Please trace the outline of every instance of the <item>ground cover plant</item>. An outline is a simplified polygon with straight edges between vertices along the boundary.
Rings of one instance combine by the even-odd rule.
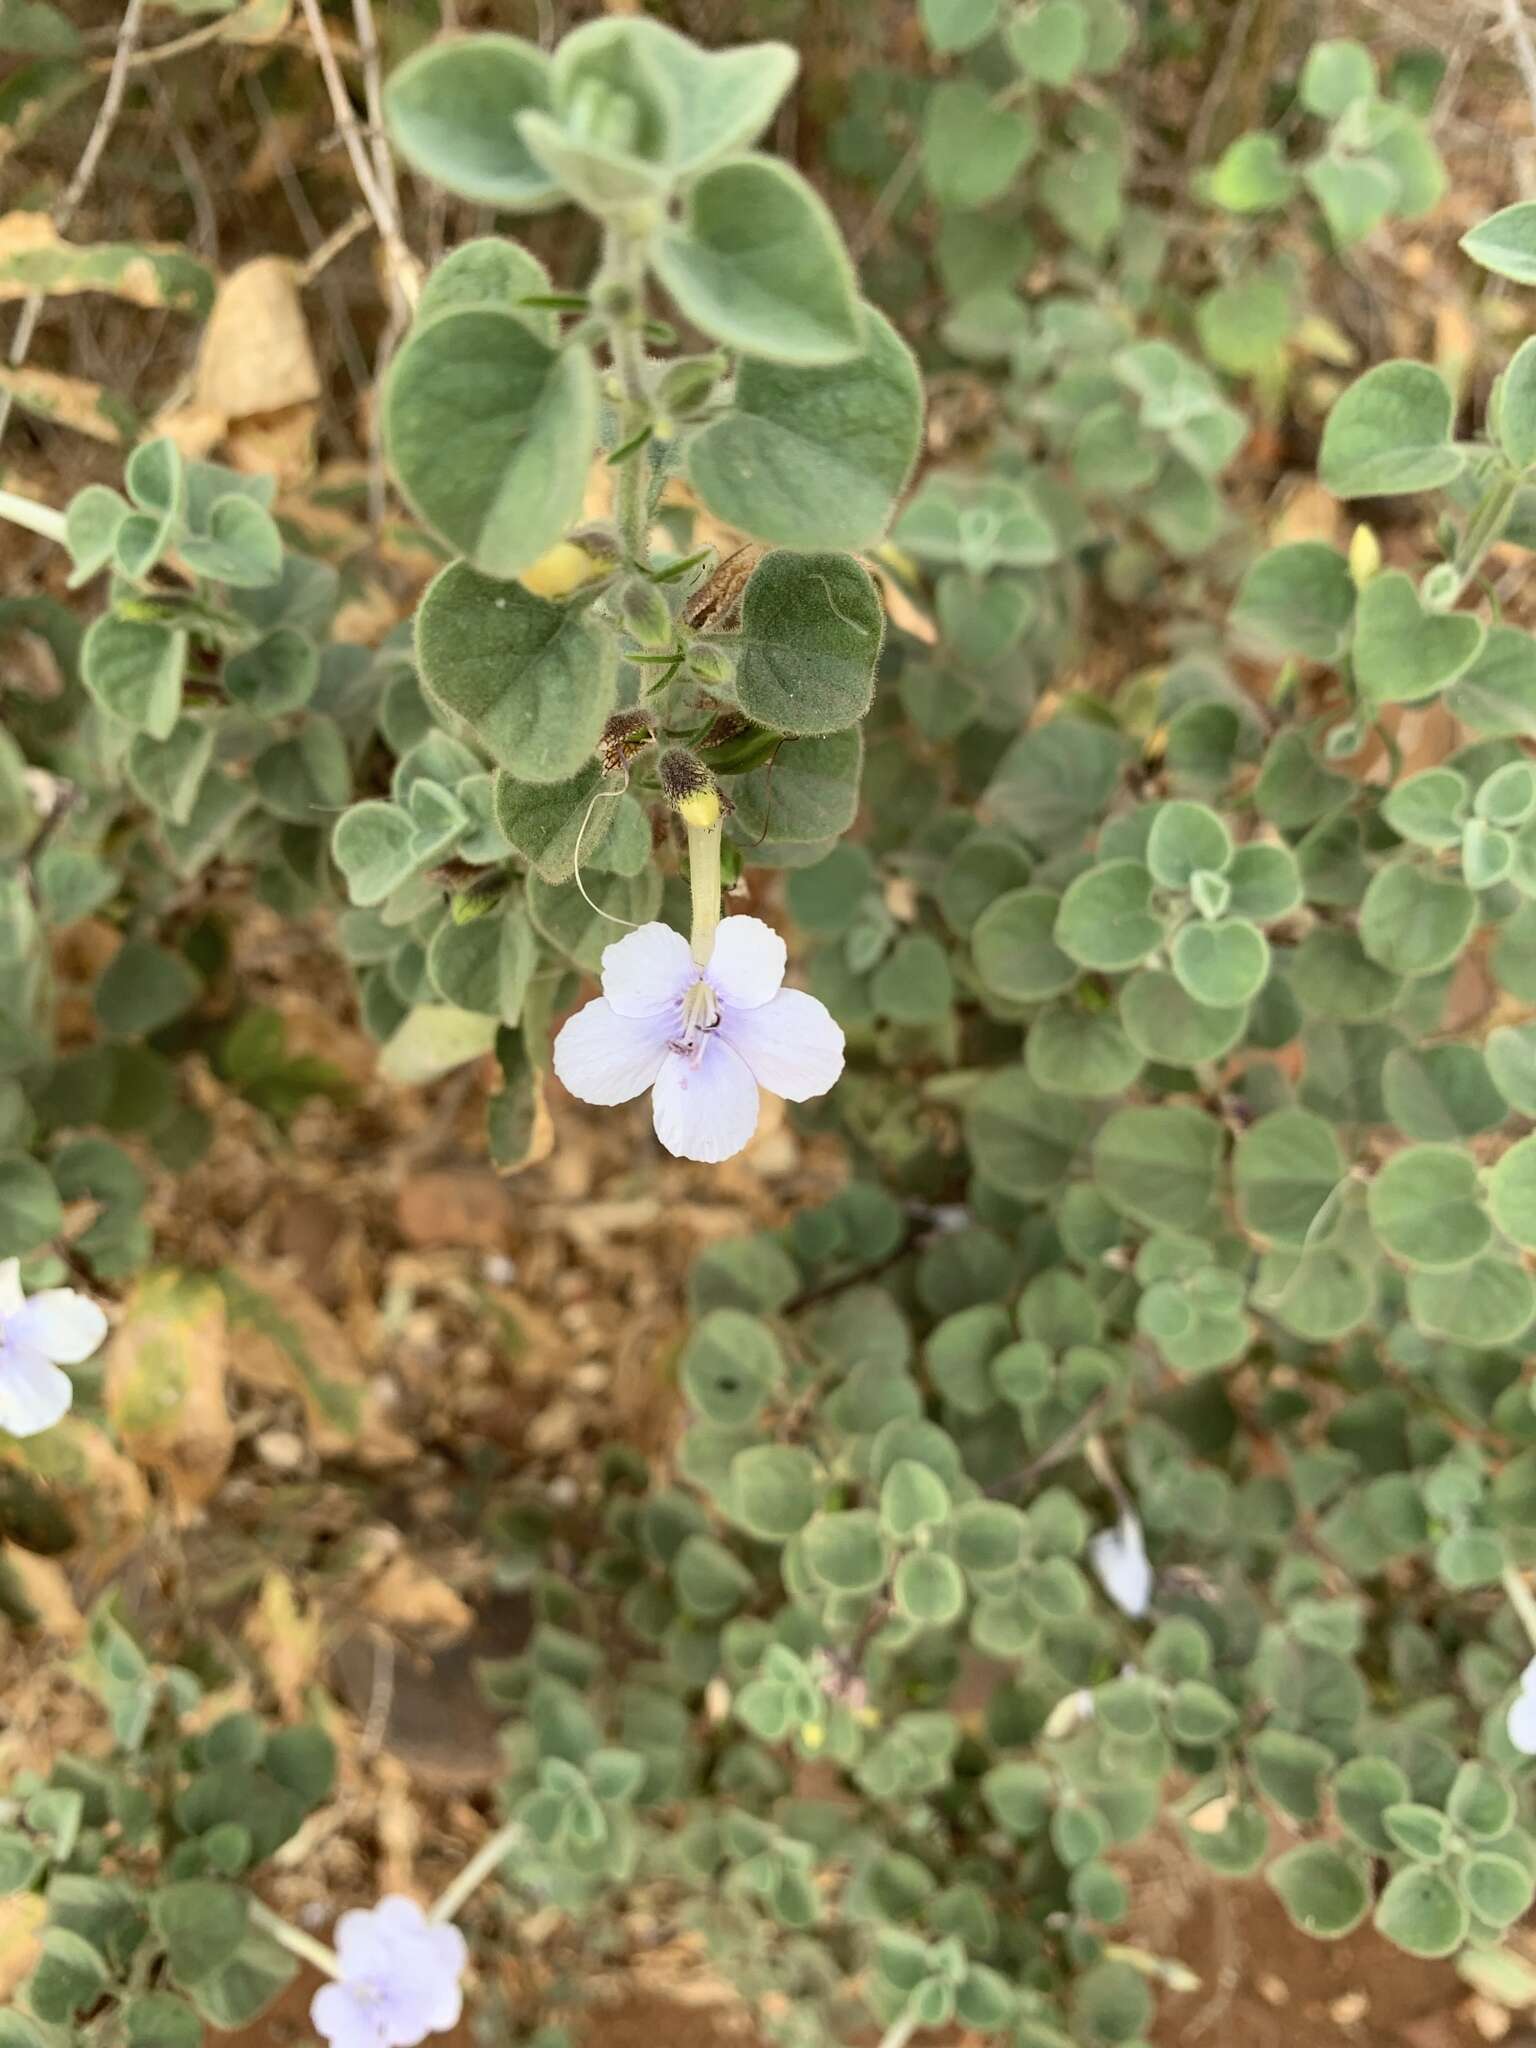
[[[338,492],[365,545],[335,545],[327,493],[296,489],[278,406],[239,406],[209,368],[248,303],[181,246],[72,233],[130,95],[180,55],[139,0],[92,35],[44,0],[0,0],[6,135],[20,154],[84,111],[86,151],[60,189],[0,217],[0,289],[17,307],[5,401],[37,425],[110,427],[110,469],[55,497],[0,470],[0,515],[38,564],[0,613],[0,1584],[18,1650],[59,1624],[66,1557],[93,1594],[49,1677],[75,1701],[59,1739],[0,1779],[1,2048],[182,2048],[251,2026],[310,1969],[306,2024],[334,2048],[407,2048],[466,2023],[487,2040],[571,2038],[566,1989],[662,1924],[787,2048],[907,2041],[952,2026],[1020,2048],[1140,2048],[1194,1974],[1137,1925],[1138,1851],[1154,1839],[1221,1883],[1259,1878],[1309,1938],[1375,1934],[1507,2013],[1536,2003],[1521,1927],[1536,1897],[1536,1276],[1536,644],[1521,606],[1536,500],[1536,201],[1478,211],[1446,261],[1485,316],[1487,374],[1352,343],[1331,317],[1333,280],[1451,202],[1434,123],[1443,62],[1311,19],[1220,121],[1248,25],[1110,0],[921,0],[886,62],[811,81],[806,15],[705,36],[663,10],[505,23],[175,0],[191,54],[317,66],[379,286],[361,461]],[[273,1901],[347,1798],[348,1718],[314,1644],[287,1684],[249,1655],[308,1626],[228,1493],[244,1396],[206,1361],[232,1341],[317,1477],[358,1489],[394,1423],[305,1306],[235,1262],[165,1252],[166,1184],[202,1171],[231,1104],[300,1154],[307,1112],[369,1087],[456,1109],[487,1077],[482,1153],[507,1177],[553,1172],[586,1103],[647,1173],[671,1157],[723,1172],[788,1126],[833,1163],[827,1184],[693,1260],[683,1329],[646,1364],[682,1410],[661,1444],[608,1440],[587,1474],[579,1533],[476,1443],[457,1444],[455,1529],[527,1625],[476,1673],[501,1734],[476,1842],[430,1898],[378,1874],[302,1920]],[[87,294],[207,325],[192,396],[140,420],[25,362],[41,310]],[[230,1587],[262,1586],[254,1637],[144,1590],[106,1533],[108,1477],[162,1530],[241,1530]],[[245,926],[321,948],[376,1051],[361,1085],[252,995]],[[1315,415],[1313,499],[1339,508],[1336,538],[1272,531],[1252,450]],[[1146,80],[1204,63],[1192,132],[1173,172]],[[562,1963],[512,1997],[497,1968],[513,1929],[558,1927]],[[268,1547],[325,1549],[294,1499],[263,1495]],[[372,573],[403,602],[358,628]],[[1532,43],[1512,8],[1507,93]]]

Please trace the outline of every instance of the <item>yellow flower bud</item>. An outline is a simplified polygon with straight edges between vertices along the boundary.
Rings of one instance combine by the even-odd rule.
[[[1358,589],[1362,589],[1378,572],[1382,563],[1381,547],[1373,529],[1369,525],[1362,523],[1356,527],[1349,546],[1348,561],[1351,578]]]

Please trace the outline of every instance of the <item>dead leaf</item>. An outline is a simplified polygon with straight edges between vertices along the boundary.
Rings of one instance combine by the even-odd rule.
[[[297,1393],[303,1403],[313,1445],[322,1454],[351,1453],[374,1465],[402,1463],[416,1456],[414,1444],[386,1424],[363,1367],[340,1323],[297,1281],[270,1267],[236,1263],[224,1268],[220,1276],[230,1323],[237,1334],[230,1367],[240,1381],[272,1394]]]
[[[86,1623],[73,1594],[67,1573],[55,1560],[42,1557],[11,1544],[0,1545],[0,1569],[14,1581],[26,1606],[32,1611],[44,1632],[73,1648],[85,1641]]]
[[[137,1466],[96,1425],[73,1413],[49,1430],[18,1444],[9,1459],[47,1487],[77,1531],[75,1554],[93,1584],[99,1584],[138,1546],[150,1505],[148,1488]]]
[[[255,1610],[246,1619],[244,1635],[258,1655],[286,1716],[296,1719],[304,1712],[305,1694],[314,1681],[320,1662],[322,1624],[316,1610],[301,1611],[291,1580],[281,1572],[271,1571],[264,1576]]]
[[[935,623],[889,571],[876,562],[872,565],[881,589],[887,613],[893,625],[903,632],[927,645],[937,644],[938,632]]]
[[[267,255],[243,264],[221,283],[201,342],[192,401],[235,422],[319,399],[320,379],[300,299],[295,266],[285,259]]]
[[[170,437],[186,460],[200,460],[208,457],[224,437],[229,424],[223,414],[210,407],[194,403],[179,404],[157,415],[152,424],[154,435]]]
[[[177,247],[145,243],[73,244],[62,239],[48,214],[15,210],[0,217],[0,300],[24,299],[37,292],[53,297],[100,291],[147,308],[167,307],[199,315],[206,313],[214,295],[214,279],[206,267]]]
[[[404,1551],[398,1552],[365,1588],[358,1603],[362,1612],[375,1621],[428,1637],[442,1645],[466,1633],[474,1621],[471,1608],[442,1578]]]
[[[257,414],[230,424],[226,454],[233,467],[246,473],[273,475],[280,489],[292,488],[307,479],[315,468],[319,406],[312,401],[303,401],[269,413]]]
[[[113,1335],[107,1357],[106,1394],[108,1414],[127,1451],[141,1465],[164,1476],[181,1523],[192,1521],[223,1479],[233,1452],[235,1433],[224,1394],[230,1347],[224,1296],[213,1280],[171,1269],[148,1275],[134,1290]]]
[[[7,2005],[15,1992],[32,1971],[41,1955],[41,1934],[48,1916],[48,1903],[40,1893],[27,1892],[0,1898],[0,2009]]]
[[[24,366],[20,369],[0,368],[0,390],[8,391],[25,410],[50,423],[65,426],[107,445],[122,446],[133,438],[134,424],[132,410],[123,400],[92,380]]]

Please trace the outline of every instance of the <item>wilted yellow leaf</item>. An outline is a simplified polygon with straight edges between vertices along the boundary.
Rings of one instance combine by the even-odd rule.
[[[48,214],[14,211],[0,217],[0,300],[25,298],[36,292],[59,297],[98,290],[145,307],[165,307],[196,314],[205,314],[213,298],[213,278],[207,268],[180,249],[136,243],[72,244],[61,239]]]
[[[404,1462],[415,1455],[415,1445],[385,1423],[359,1358],[339,1322],[300,1283],[273,1269],[235,1264],[220,1273],[227,1313],[237,1339],[231,1349],[231,1369],[241,1381],[272,1393],[296,1392],[303,1401],[312,1442],[323,1455],[350,1451],[375,1464]]]
[[[48,1915],[47,1900],[39,1893],[27,1892],[0,1898],[0,2006],[5,2005],[35,1966],[41,1954],[41,1934]]]
[[[180,1520],[191,1520],[221,1482],[233,1452],[234,1430],[224,1396],[229,1347],[224,1298],[218,1286],[207,1278],[172,1270],[147,1275],[128,1299],[107,1353],[106,1397],[109,1416],[127,1451],[140,1464],[165,1476]]]
[[[86,1625],[63,1567],[55,1561],[9,1544],[0,1546],[0,1569],[10,1578],[44,1632],[75,1648],[85,1639]]]
[[[364,1590],[358,1605],[371,1618],[389,1626],[415,1632],[441,1643],[467,1633],[474,1615],[467,1603],[437,1574],[404,1551],[398,1552]]]
[[[76,1554],[97,1583],[139,1544],[149,1507],[148,1489],[139,1468],[113,1444],[101,1429],[78,1415],[68,1415],[53,1428],[7,1449],[6,1457],[42,1484],[76,1531]]]
[[[133,438],[132,414],[123,401],[100,384],[86,379],[28,367],[17,369],[0,367],[0,389],[8,391],[22,408],[48,422],[63,425],[109,445],[120,446]]]

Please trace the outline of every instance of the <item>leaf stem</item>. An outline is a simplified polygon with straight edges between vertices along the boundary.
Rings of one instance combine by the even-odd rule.
[[[66,545],[66,527],[65,516],[51,507],[15,493],[0,488],[0,517],[60,545]]]
[[[1484,558],[1502,535],[1519,488],[1518,477],[1504,472],[1498,476],[1473,509],[1452,563],[1457,579],[1454,602],[1459,599],[1475,576]]]
[[[880,2042],[879,2048],[905,2048],[912,2036],[917,2030],[918,2023],[914,2015],[909,2012],[902,2015],[887,2029]]]
[[[342,1973],[339,1959],[333,1949],[284,1920],[257,1898],[250,1897],[248,1910],[250,1921],[291,1953],[306,1961],[331,1978],[340,1978]]]
[[[524,1834],[523,1824],[517,1820],[506,1823],[489,1838],[445,1889],[429,1911],[428,1917],[432,1922],[443,1923],[452,1921],[472,1894],[503,1860]]]

